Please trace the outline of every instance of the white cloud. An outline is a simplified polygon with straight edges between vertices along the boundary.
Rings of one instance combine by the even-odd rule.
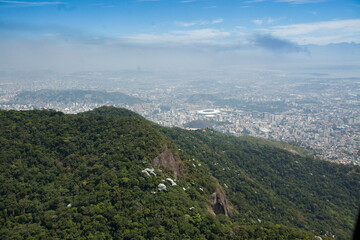
[[[177,25],[183,27],[189,27],[197,25],[207,25],[216,24],[220,23],[224,21],[222,18],[220,18],[210,21],[199,20],[190,22],[183,22],[179,21],[173,22]]]
[[[314,3],[318,3],[326,1],[327,0],[276,0],[279,2],[286,2],[292,4],[301,4]]]
[[[274,0],[277,2],[282,2],[292,4],[303,4],[314,3],[318,3],[328,1],[326,0]],[[251,4],[252,3],[258,3],[267,1],[269,0],[246,0],[248,1],[243,1],[243,3]]]
[[[275,19],[274,19],[270,17],[268,18],[267,19],[267,23],[270,24],[275,22],[277,20]]]
[[[216,29],[211,29],[207,28],[205,29],[200,29],[188,31],[173,31],[173,33],[178,34],[194,37],[194,38],[198,39],[213,38],[226,37],[232,35],[228,32],[226,32],[220,31]]]
[[[218,18],[220,19],[216,19],[210,22],[213,24],[215,24],[220,23],[224,21],[222,18]]]
[[[257,25],[262,25],[263,24],[263,20],[259,19],[256,19],[252,20],[253,23]]]
[[[263,2],[266,0],[247,0],[249,1],[244,1],[244,3],[254,3]]]
[[[308,44],[325,45],[333,43],[342,43],[344,42],[349,43],[351,42],[360,43],[360,19],[352,19],[348,20],[338,20],[318,22],[301,24],[285,25],[281,26],[275,26],[264,29],[262,31],[273,35],[281,38],[288,39],[302,45]]]
[[[275,19],[270,17],[266,19],[255,19],[250,22],[253,22],[255,24],[261,26],[259,25],[267,24],[271,24],[277,21],[279,19]]]
[[[13,4],[13,5],[22,6],[40,6],[53,5],[57,5],[66,4],[63,2],[45,2],[43,1],[37,2],[19,1],[4,0],[0,0],[0,3]]]
[[[204,29],[200,29],[184,31],[171,31],[170,33],[157,35],[155,34],[141,34],[128,36],[124,38],[124,40],[131,43],[150,44],[178,44],[182,45],[186,44],[203,43],[211,43],[231,36],[231,33],[222,31],[215,29],[206,28]]]
[[[186,22],[180,22],[176,21],[175,24],[182,27],[189,27],[199,24],[199,23],[198,21]]]

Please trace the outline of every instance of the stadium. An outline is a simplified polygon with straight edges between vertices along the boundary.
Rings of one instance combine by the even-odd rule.
[[[219,111],[221,110],[213,109],[203,109],[205,110],[201,110],[197,111],[198,116],[199,115],[202,115],[208,117],[214,117],[221,112]]]

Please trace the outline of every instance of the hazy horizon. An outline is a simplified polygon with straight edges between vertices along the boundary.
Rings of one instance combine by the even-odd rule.
[[[10,1],[0,1],[0,71],[18,71],[51,70],[61,72],[92,71],[117,71],[129,69],[141,69],[147,71],[210,71],[217,70],[232,71],[249,70],[291,72],[336,72],[336,68],[348,76],[359,76],[360,70],[360,5],[357,1],[307,0],[268,0],[228,1],[210,0],[168,1],[157,0],[101,1]]]

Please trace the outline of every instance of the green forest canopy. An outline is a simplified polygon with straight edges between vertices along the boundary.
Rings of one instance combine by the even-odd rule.
[[[128,110],[109,107],[103,107],[82,114],[68,115],[50,110],[16,111],[0,111],[0,179],[0,227],[0,238],[5,239],[48,238],[61,239],[68,238],[91,239],[251,239],[313,239],[316,234],[324,239],[334,235],[338,239],[350,239],[357,212],[359,200],[360,167],[333,164],[299,153],[299,148],[289,149],[291,145],[250,137],[233,137],[208,130],[204,132],[161,127]],[[225,191],[231,213],[229,217],[222,214],[215,215],[211,197],[219,188]],[[166,151],[170,152],[179,165],[180,173],[176,178],[173,169],[154,165],[154,160]],[[153,168],[156,175],[143,173],[146,168]],[[165,184],[167,191],[159,191],[159,184]],[[177,185],[173,186],[166,178],[174,179]]]

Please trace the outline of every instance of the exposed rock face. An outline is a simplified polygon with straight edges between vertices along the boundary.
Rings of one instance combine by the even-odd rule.
[[[161,191],[167,191],[167,188],[165,184],[161,183],[158,185],[158,190]]]
[[[142,172],[147,174],[147,176],[151,176],[152,175],[156,176],[156,173],[155,173],[153,168],[149,169],[151,168],[144,168],[146,169],[142,170]]]
[[[212,209],[215,214],[223,214],[227,216],[228,216],[231,214],[232,210],[226,198],[226,196],[224,190],[220,187],[222,186],[218,185],[215,192],[211,194],[211,199],[210,201]]]
[[[174,183],[176,182],[174,181],[170,178],[166,178],[166,180],[170,182],[172,186],[176,186],[178,184]]]
[[[153,166],[172,170],[174,174],[174,179],[177,180],[177,178],[181,173],[181,166],[183,163],[178,155],[175,154],[170,150],[166,147],[164,151],[157,157],[152,160],[152,164]],[[210,204],[211,208],[207,210],[213,215],[222,214],[228,216],[232,213],[233,209],[227,199],[224,191],[219,184],[217,186],[215,192],[211,194]]]
[[[175,155],[166,147],[165,151],[164,151],[157,157],[152,160],[152,165],[154,166],[173,170],[174,174],[174,178],[176,181],[179,174],[180,174],[182,162],[179,156]]]

